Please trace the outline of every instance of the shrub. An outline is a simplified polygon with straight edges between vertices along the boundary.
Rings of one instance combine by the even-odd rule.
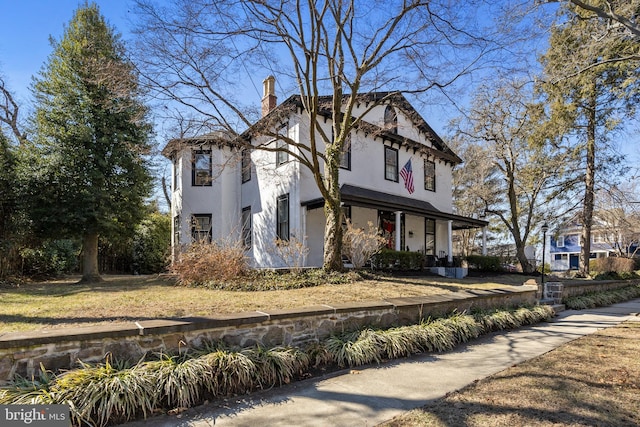
[[[343,253],[352,264],[354,268],[363,268],[367,262],[371,260],[372,256],[380,251],[386,241],[379,233],[377,227],[374,226],[373,222],[369,221],[367,231],[361,228],[354,227],[349,219],[347,225],[343,238]]]
[[[305,259],[309,251],[309,249],[304,243],[292,235],[289,240],[283,240],[277,237],[272,251],[289,269],[295,273],[299,273],[304,265]]]
[[[64,239],[59,240],[52,240],[44,242],[40,247],[34,248],[24,248],[20,252],[23,262],[23,274],[30,276],[56,276],[74,271],[78,265],[78,258],[80,251],[80,246],[78,242],[74,240]]]
[[[498,272],[503,271],[502,264],[500,257],[494,256],[473,255],[469,255],[466,259],[468,264],[470,268],[474,268],[480,271],[489,272]]]
[[[590,272],[597,273],[606,273],[610,272],[623,273],[629,273],[633,272],[635,268],[635,264],[634,260],[630,258],[614,257],[604,257],[590,260],[589,264]]]
[[[374,255],[372,263],[376,268],[381,269],[408,270],[418,270],[422,268],[424,264],[424,255],[418,252],[398,251],[383,248],[380,252]]]
[[[246,275],[250,267],[241,241],[218,241],[210,243],[198,242],[192,243],[187,248],[171,266],[171,272],[178,276],[178,282],[184,285],[205,285],[210,282],[225,282]]]
[[[170,253],[171,227],[171,221],[168,215],[155,212],[147,216],[136,228],[133,240],[133,271],[143,274],[160,273],[166,269]]]

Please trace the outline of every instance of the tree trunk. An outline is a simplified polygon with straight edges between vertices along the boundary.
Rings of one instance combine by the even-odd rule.
[[[82,276],[80,283],[102,282],[103,280],[99,273],[98,264],[98,234],[94,232],[95,233],[90,233],[83,236],[83,246],[82,250],[83,254],[83,267]]]
[[[342,241],[343,233],[341,221],[342,215],[342,210],[339,203],[336,205],[327,201],[325,205],[325,220],[324,252],[323,269],[329,271],[342,271],[344,267],[342,260]]]
[[[516,256],[521,266],[523,273],[533,273],[535,270],[535,265],[531,264],[526,256],[525,249],[524,245],[520,244],[522,245],[517,245],[516,250]]]
[[[595,148],[596,112],[596,96],[595,87],[589,103],[588,111],[586,158],[585,187],[585,193],[582,217],[581,250],[579,261],[580,267],[580,273],[586,277],[589,275],[589,265],[591,244],[591,233],[593,217],[594,205],[595,167]]]

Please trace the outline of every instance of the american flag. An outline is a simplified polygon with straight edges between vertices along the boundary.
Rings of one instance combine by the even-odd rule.
[[[400,176],[403,178],[405,187],[408,191],[410,195],[414,192],[413,175],[412,170],[411,159],[409,159],[400,172]]]

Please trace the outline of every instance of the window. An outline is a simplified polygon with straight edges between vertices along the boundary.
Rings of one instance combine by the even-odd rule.
[[[278,239],[283,240],[289,240],[289,195],[287,194],[282,196],[278,197],[277,202],[277,226],[276,235]]]
[[[340,158],[340,167],[347,170],[351,170],[351,135],[348,135],[345,141]]]
[[[276,166],[279,166],[289,161],[289,153],[287,152],[288,146],[287,142],[283,139],[279,138],[276,142],[276,148],[280,151],[276,151]],[[282,125],[278,130],[278,135],[281,135],[283,138],[287,136],[287,125]]]
[[[193,242],[202,243],[211,243],[212,239],[211,232],[211,224],[212,214],[193,214],[192,219],[191,230]]]
[[[176,246],[180,244],[180,231],[181,219],[180,215],[178,215],[174,217],[173,239],[174,246]]]
[[[398,151],[390,147],[385,146],[385,179],[393,181],[398,182]]]
[[[177,191],[180,187],[180,183],[179,164],[179,160],[177,156],[172,157],[173,173],[173,192]]]
[[[212,175],[211,150],[194,151],[192,170],[192,186],[212,186]]]
[[[241,165],[241,169],[242,183],[250,181],[251,177],[251,151],[248,149],[244,149],[242,152]]]
[[[556,243],[556,247],[564,247],[565,245],[565,240],[564,236],[558,236]]]
[[[241,219],[242,223],[242,241],[245,249],[250,249],[252,245],[252,225],[251,206],[242,209],[242,215]]]
[[[341,207],[342,213],[342,218],[341,223],[343,227],[343,229],[346,229],[347,223],[347,221],[351,221],[351,206],[345,205]]]
[[[435,162],[424,160],[424,186],[425,190],[433,191],[437,190],[436,189],[435,163]]]
[[[435,220],[431,219],[425,218],[425,255],[435,255]]]
[[[389,131],[394,134],[398,134],[397,123],[397,115],[394,108],[389,105],[385,108],[384,117],[384,121],[385,129]]]

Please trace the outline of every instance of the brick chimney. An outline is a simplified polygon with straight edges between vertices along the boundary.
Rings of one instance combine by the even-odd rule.
[[[270,74],[263,82],[263,87],[262,110],[262,117],[266,116],[269,112],[275,108],[277,104],[277,98],[275,94],[275,77]]]

